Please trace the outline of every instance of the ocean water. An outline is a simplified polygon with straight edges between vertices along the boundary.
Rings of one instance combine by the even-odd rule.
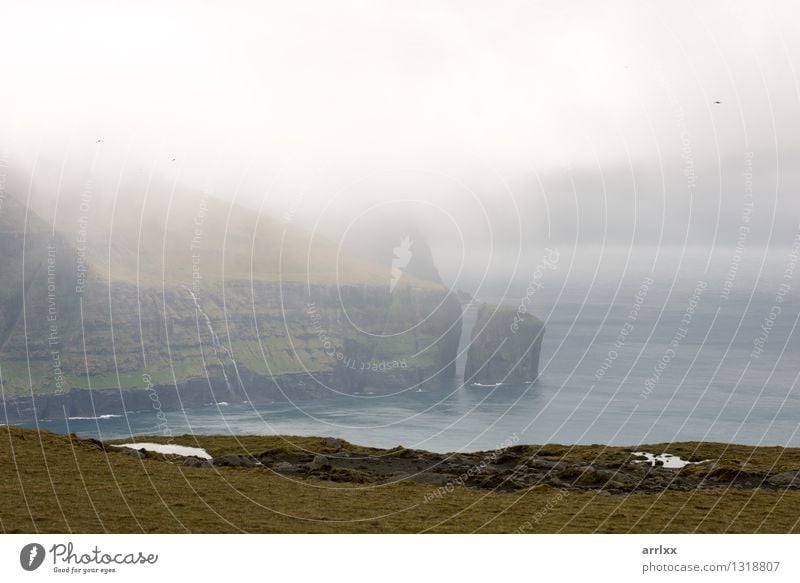
[[[388,397],[364,395],[259,407],[244,403],[223,403],[166,415],[170,434],[272,434],[337,436],[356,443],[384,447],[400,445],[443,452],[490,449],[509,442],[582,444],[599,443],[623,445],[698,440],[768,445],[800,446],[800,341],[796,332],[800,304],[796,290],[780,294],[781,275],[726,290],[724,278],[699,275],[651,279],[642,274],[609,279],[603,284],[580,285],[566,280],[524,296],[530,310],[547,322],[538,380],[533,384],[490,387],[463,386],[459,381],[447,390],[431,392],[406,391]],[[153,410],[117,417],[41,422],[41,428],[108,439],[155,432],[157,421]],[[479,298],[517,306],[523,298],[519,293]],[[475,320],[474,306],[464,314],[467,330]]]

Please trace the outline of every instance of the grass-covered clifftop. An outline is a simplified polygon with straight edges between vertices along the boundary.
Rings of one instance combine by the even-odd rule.
[[[155,384],[173,383],[173,378],[220,377],[222,365],[234,376],[233,361],[240,370],[265,376],[332,371],[351,362],[356,372],[372,364],[378,367],[394,361],[402,362],[402,371],[413,367],[434,374],[451,362],[442,346],[454,329],[460,332],[458,303],[449,299],[448,293],[400,287],[391,295],[378,288],[351,287],[339,290],[346,298],[344,309],[325,287],[308,288],[298,284],[280,285],[237,281],[200,293],[202,313],[198,312],[191,296],[183,289],[157,290],[116,283],[111,294],[90,292],[84,296],[82,310],[59,314],[58,344],[50,345],[47,319],[27,317],[27,336],[21,329],[9,336],[0,354],[7,397],[28,392],[28,358],[34,390],[43,394],[57,392],[59,379],[53,373],[52,351],[58,348],[62,382],[65,389],[117,387],[130,390],[142,386],[142,373],[147,373]],[[27,296],[29,310],[39,315],[46,299],[32,289]],[[429,313],[433,314],[426,323],[406,332]],[[343,317],[345,312],[358,326],[358,330]]]
[[[773,476],[800,471],[800,450],[705,443],[660,444],[635,448],[656,452],[667,451],[696,460],[714,460],[682,470],[646,469],[631,448],[596,446],[517,446],[493,452],[437,455],[416,450],[367,448],[328,438],[264,436],[182,436],[171,443],[203,447],[220,462],[217,466],[193,467],[181,458],[131,452],[96,442],[48,433],[0,426],[0,530],[7,533],[158,532],[418,532],[629,533],[783,533],[800,531],[800,489],[775,480]],[[559,481],[510,489],[504,486],[520,468],[557,467]],[[640,471],[643,480],[623,490],[604,481],[581,480],[589,465],[597,472]],[[237,459],[256,460],[259,465],[233,467]],[[666,485],[692,482],[696,486],[680,490]],[[380,476],[395,467],[400,474]],[[354,469],[342,468],[346,460]]]
[[[459,302],[443,285],[406,274],[391,288],[391,266],[372,263],[320,238],[308,236],[289,221],[280,221],[214,197],[151,197],[121,197],[115,205],[85,203],[52,224],[9,197],[0,214],[0,268],[0,374],[6,399],[29,395],[62,396],[76,390],[144,391],[155,386],[177,386],[202,378],[223,399],[261,394],[266,399],[281,393],[271,380],[288,375],[310,375],[306,387],[315,383],[314,376],[326,375],[318,388],[297,397],[318,396],[326,391],[358,391],[370,386],[396,391],[453,374],[461,317]],[[26,408],[13,410],[26,416]]]

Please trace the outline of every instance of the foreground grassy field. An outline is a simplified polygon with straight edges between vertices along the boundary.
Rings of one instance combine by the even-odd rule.
[[[777,533],[800,532],[800,489],[710,488],[687,491],[609,493],[601,489],[575,490],[538,485],[511,492],[453,486],[434,497],[435,486],[407,481],[380,483],[349,481],[327,481],[293,478],[262,467],[191,467],[161,456],[135,457],[98,443],[42,432],[0,426],[0,531],[7,533],[163,532],[190,533],[244,532],[321,533],[434,532],[625,533],[632,532]],[[718,460],[714,471],[745,467],[751,472],[800,469],[800,451],[780,448],[758,448],[712,444],[671,444],[669,452],[693,458]],[[212,456],[270,451],[280,453],[288,441],[308,454],[328,453],[319,438],[240,437],[183,437],[171,439],[171,443],[204,447]],[[631,455],[625,448],[547,446],[538,450],[565,461],[609,462]]]

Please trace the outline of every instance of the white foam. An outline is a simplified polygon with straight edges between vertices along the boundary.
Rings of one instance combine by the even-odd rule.
[[[204,449],[200,448],[169,444],[163,444],[144,442],[139,443],[128,443],[116,445],[116,447],[125,447],[137,450],[142,449],[164,454],[170,454],[188,457],[197,457],[203,459],[212,459],[212,456],[207,453]]]
[[[117,418],[122,417],[122,415],[108,414],[96,416],[78,416],[68,417],[68,420],[95,420]]]

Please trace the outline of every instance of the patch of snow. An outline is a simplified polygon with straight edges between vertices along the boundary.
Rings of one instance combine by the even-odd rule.
[[[137,450],[142,449],[164,454],[170,454],[188,457],[194,457],[211,460],[212,456],[207,453],[204,449],[200,448],[169,444],[163,444],[143,442],[139,443],[128,443],[117,445],[115,447],[125,447]]]
[[[689,465],[704,463],[712,460],[705,460],[698,462],[692,462],[684,460],[677,456],[665,453],[658,455],[646,452],[633,452],[635,455],[644,456],[647,460],[636,460],[636,463],[648,463],[652,466],[656,466],[656,462],[662,462],[664,468],[675,469],[679,469]]]

